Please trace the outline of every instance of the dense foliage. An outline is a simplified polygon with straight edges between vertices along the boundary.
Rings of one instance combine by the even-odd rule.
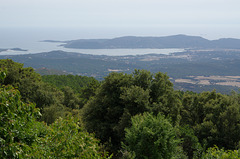
[[[98,81],[92,77],[81,76],[73,75],[44,75],[46,76],[42,76],[42,80],[45,82],[49,83],[59,88],[63,88],[67,86],[74,90],[74,92],[79,93],[81,93],[81,91],[83,87],[87,87],[90,83],[95,82],[97,83]]]
[[[42,120],[48,123],[52,123],[59,117],[65,117],[68,113],[78,116],[79,112],[79,108],[83,107],[87,100],[93,95],[96,88],[99,84],[95,79],[86,77],[67,75],[59,76],[46,76],[42,77],[35,72],[33,68],[24,68],[22,64],[13,62],[12,60],[7,59],[5,60],[0,60],[0,68],[6,71],[6,78],[0,82],[6,85],[11,85],[19,90],[23,101],[36,103],[36,107],[39,108],[42,115],[41,120]],[[41,79],[45,79],[46,83]]]
[[[71,75],[53,76],[45,76],[46,83],[32,68],[24,68],[22,64],[16,63],[11,60],[0,60],[0,143],[0,158],[108,158],[107,150],[111,152],[114,158],[195,158],[239,158],[240,138],[240,94],[233,92],[229,95],[220,94],[215,91],[198,93],[175,91],[167,75],[159,72],[155,74],[145,70],[135,70],[132,74],[116,73],[110,73],[101,83],[92,78]],[[96,135],[97,139],[91,133]]]
[[[202,144],[205,144],[205,146],[210,147],[216,145],[220,147],[224,147],[228,149],[234,149],[239,146],[240,136],[240,95],[233,92],[231,96],[223,95],[213,91],[211,92],[205,92],[198,94],[193,94],[185,93],[183,96],[183,108],[181,112],[182,121],[181,124],[186,125],[187,124],[194,128],[195,133]]]
[[[99,147],[99,140],[95,139],[93,135],[88,133],[82,129],[77,121],[73,117],[69,117],[65,119],[60,118],[58,119],[44,130],[44,137],[38,138],[37,142],[33,144],[33,148],[29,157],[36,158],[36,157],[47,158],[74,158],[93,159],[108,158],[108,154],[102,150],[100,145]]]
[[[89,132],[94,132],[98,138],[100,138],[102,142],[107,142],[111,141],[112,146],[111,149],[117,149],[121,146],[120,142],[124,139],[124,129],[130,126],[131,117],[136,115],[140,113],[144,113],[145,111],[152,112],[156,115],[160,112],[167,116],[171,117],[174,123],[178,123],[180,118],[179,114],[180,114],[181,103],[177,93],[173,89],[172,83],[168,80],[168,76],[166,74],[158,73],[154,75],[147,71],[143,70],[135,70],[132,75],[120,73],[112,73],[108,75],[97,90],[96,95],[90,99],[83,109],[83,118],[86,124],[85,126]]]
[[[164,118],[165,117],[160,114],[159,113],[156,117],[151,114],[147,113],[142,114],[144,115],[138,115],[134,116],[131,120],[133,125],[129,128],[125,129],[126,131],[125,139],[125,143],[123,146],[125,149],[135,154],[137,159],[143,159],[147,158],[152,159],[169,159],[173,157],[175,155],[178,142],[176,138],[176,131],[168,120]]]
[[[35,128],[35,120],[37,116],[41,113],[37,110],[33,104],[27,104],[22,102],[18,91],[11,86],[0,87],[0,122],[0,143],[1,147],[0,158],[17,158],[20,156],[24,157],[28,155],[23,151],[35,142],[38,135],[38,133]]]
[[[202,159],[239,159],[240,157],[240,150],[228,150],[220,149],[216,146],[213,147],[208,149],[206,153],[202,156]]]
[[[35,108],[35,105],[30,103],[29,104],[25,103],[21,100],[21,96],[18,90],[15,89],[11,86],[0,86],[0,144],[1,148],[0,153],[0,158],[95,158],[107,158],[107,153],[103,152],[99,145],[99,141],[91,134],[87,133],[84,129],[80,127],[80,123],[76,121],[73,117],[69,117],[65,119],[60,118],[52,124],[48,126],[45,124],[37,121],[36,119],[41,115],[39,109]]]

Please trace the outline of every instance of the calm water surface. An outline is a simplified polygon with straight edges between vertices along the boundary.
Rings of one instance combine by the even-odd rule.
[[[14,51],[10,50],[2,52],[0,52],[1,55],[9,55],[28,54],[32,54],[51,51],[56,50],[60,50],[68,52],[85,53],[83,54],[101,55],[118,56],[131,55],[156,54],[169,54],[175,52],[181,52],[185,49],[75,49],[65,48],[61,46],[60,47],[61,43],[56,43],[42,42],[40,41],[47,40],[57,40],[61,41],[79,39],[87,39],[87,36],[80,32],[74,31],[70,32],[68,31],[67,33],[62,30],[46,30],[40,29],[42,30],[32,29],[16,29],[7,28],[3,29],[0,29],[0,49],[20,48],[29,51]]]

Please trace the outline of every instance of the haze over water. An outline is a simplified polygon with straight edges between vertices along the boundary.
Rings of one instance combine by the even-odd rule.
[[[57,40],[61,41],[81,39],[91,39],[112,38],[124,36],[153,36],[158,37],[163,36],[176,35],[182,33],[187,34],[185,35],[201,36],[210,40],[214,39],[234,37],[238,39],[237,34],[231,34],[231,31],[229,31],[229,37],[224,37],[227,36],[220,33],[216,27],[215,32],[206,30],[205,34],[201,34],[200,29],[198,34],[193,28],[193,30],[185,28],[185,30],[177,27],[175,29],[171,28],[159,29],[148,29],[140,28],[136,29],[130,28],[71,28],[38,28],[34,27],[28,28],[24,27],[16,28],[8,28],[0,28],[0,49],[19,48],[29,51],[13,51],[1,52],[1,54],[20,54],[35,53],[48,52],[54,50],[61,50],[70,52],[74,52],[90,54],[101,55],[132,55],[153,53],[164,54],[181,51],[177,49],[178,50],[150,49],[116,49],[113,53],[113,50],[102,50],[104,49],[92,50],[89,49],[85,50],[64,48],[59,46],[62,43],[55,43],[39,42],[45,40]]]
[[[192,0],[168,0],[164,1],[158,0],[119,0],[115,1],[111,0],[88,0],[86,1],[80,0],[6,0],[1,0],[0,9],[0,48],[17,48],[28,49],[32,53],[48,51],[52,49],[61,49],[54,44],[40,43],[37,41],[46,40],[66,40],[85,39],[112,38],[126,36],[152,36],[156,37],[183,34],[193,36],[200,36],[210,40],[222,38],[236,38],[240,39],[240,34],[239,30],[240,26],[239,20],[240,14],[239,8],[240,4],[240,0],[200,0],[196,1]]]
[[[80,29],[73,30],[69,29],[70,30],[64,29],[46,29],[22,28],[14,29],[10,28],[10,29],[5,28],[5,29],[0,30],[1,37],[0,38],[0,49],[20,48],[29,51],[16,51],[10,50],[1,52],[0,55],[12,55],[23,54],[36,53],[47,52],[55,50],[60,50],[68,52],[74,52],[87,54],[100,55],[120,56],[127,55],[138,55],[154,53],[159,54],[167,54],[175,52],[180,52],[184,49],[75,49],[65,48],[59,45],[63,43],[59,43],[41,42],[44,40],[56,40],[63,41],[68,40],[83,39],[106,38],[115,38],[109,34],[105,34],[101,35],[97,32],[90,34],[90,33]]]

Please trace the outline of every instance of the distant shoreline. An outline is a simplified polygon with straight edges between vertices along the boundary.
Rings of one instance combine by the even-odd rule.
[[[19,51],[24,52],[29,51],[27,49],[17,48],[12,48],[4,49],[0,48],[0,52],[9,51]]]
[[[158,37],[148,37],[128,36],[120,37],[109,39],[82,39],[65,41],[53,40],[44,40],[40,42],[61,43],[63,43],[59,46],[62,46],[66,48],[77,49],[162,49],[177,48],[184,49],[188,48],[193,49],[240,49],[240,39],[228,38],[224,38],[216,40],[210,40],[203,38],[199,36],[191,36],[185,35],[179,34],[181,35],[177,35]]]

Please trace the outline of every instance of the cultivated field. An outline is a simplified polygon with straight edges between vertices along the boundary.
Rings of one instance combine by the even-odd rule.
[[[202,85],[218,85],[231,86],[240,87],[240,76],[187,76],[189,77],[179,79],[175,79],[175,82],[178,83],[186,83]]]

